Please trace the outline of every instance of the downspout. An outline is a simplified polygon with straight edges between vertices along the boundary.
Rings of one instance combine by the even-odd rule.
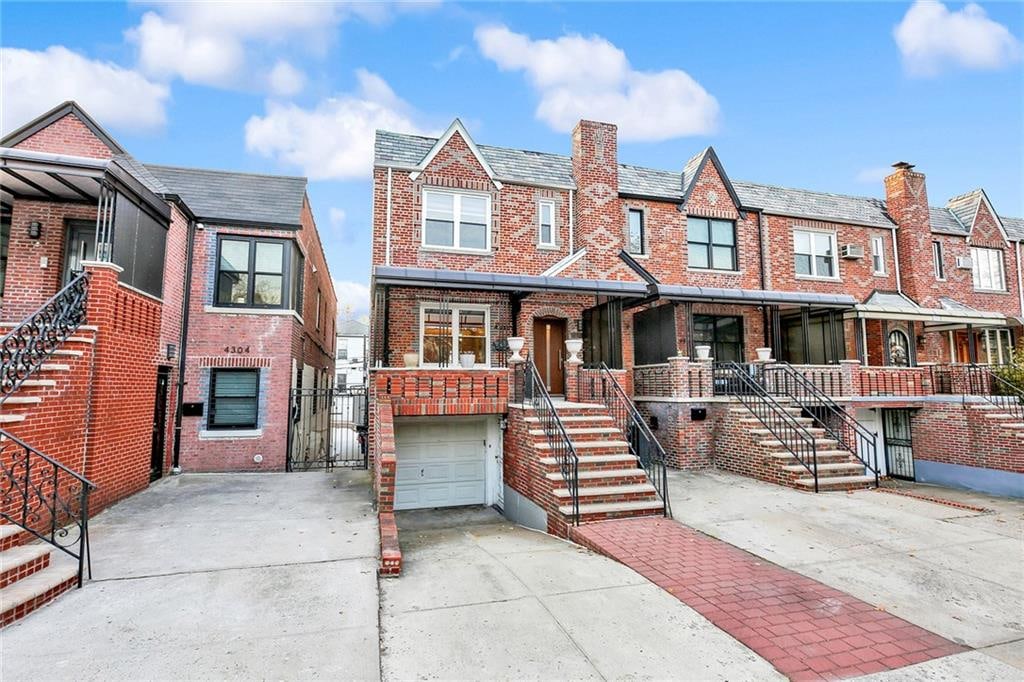
[[[898,244],[896,227],[892,227],[891,231],[893,243],[894,263],[894,269],[896,280],[897,292],[902,294],[901,272],[900,268]]]
[[[1024,317],[1024,280],[1022,280],[1021,247],[1021,241],[1018,241],[1016,249],[1016,259],[1017,281],[1021,317]]]
[[[392,212],[392,169],[390,166],[387,171],[386,202],[386,242],[385,265],[391,266],[391,234]]]
[[[568,209],[569,246],[569,255],[575,253],[574,244],[574,190],[570,188],[569,192]],[[1018,265],[1019,263],[1019,257],[1018,259]]]
[[[765,260],[764,243],[762,231],[762,213],[757,210],[757,228],[759,259],[759,275],[760,287],[763,292],[767,289],[767,283],[765,271]],[[780,348],[775,348],[772,339],[774,335],[773,331],[769,329],[769,306],[761,306],[762,310],[762,325],[764,336],[764,346],[773,348],[774,357],[778,358],[781,350]]]
[[[190,313],[191,288],[194,259],[193,255],[196,226],[195,218],[180,199],[176,199],[177,204],[188,216],[188,220],[183,300],[182,307],[182,324],[180,333],[178,357],[178,375],[175,410],[174,441],[172,459],[172,473],[180,473],[180,457],[184,393],[189,319]]]

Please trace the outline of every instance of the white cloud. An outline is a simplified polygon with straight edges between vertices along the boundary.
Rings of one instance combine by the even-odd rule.
[[[372,166],[375,129],[428,134],[414,119],[410,107],[398,97],[382,78],[365,70],[358,70],[356,74],[359,85],[356,91],[321,101],[312,109],[271,100],[267,102],[265,116],[252,116],[245,125],[246,150],[298,168],[313,180],[369,178]]]
[[[859,183],[871,184],[880,183],[889,175],[894,171],[891,167],[871,167],[860,170],[855,177],[855,181]]]
[[[905,69],[912,75],[929,76],[938,74],[945,66],[957,66],[969,69],[997,69],[1017,61],[1021,54],[1021,44],[1005,26],[990,19],[981,7],[973,3],[968,4],[958,11],[951,12],[942,3],[929,0],[917,0],[894,30],[894,37],[902,55]]]
[[[465,53],[466,47],[463,45],[458,45],[450,50],[448,54],[443,59],[435,60],[432,64],[435,69],[442,69],[462,58]]]
[[[284,60],[279,60],[271,70],[268,76],[270,92],[278,96],[291,96],[301,92],[305,85],[306,78],[303,72]]]
[[[139,50],[139,65],[142,70],[155,77],[162,78],[180,77],[185,81],[207,85],[224,86],[236,78],[244,62],[244,52],[240,43],[230,39],[222,39],[215,35],[192,31],[189,26],[168,21],[155,13],[149,12],[143,16],[140,25],[126,34],[129,41],[137,43]]]
[[[627,140],[657,141],[681,136],[711,133],[717,128],[719,112],[717,100],[684,71],[677,69],[648,72],[633,69],[623,51],[600,36],[565,35],[555,40],[532,40],[529,36],[513,32],[501,24],[477,27],[475,37],[482,54],[496,63],[502,71],[523,71],[540,97],[535,116],[559,132],[569,132],[580,118],[596,119],[618,124],[620,138]]]
[[[170,94],[166,85],[152,82],[137,72],[106,62],[91,60],[62,46],[52,46],[42,51],[0,47],[0,130],[7,132],[66,100],[73,99],[104,124],[116,128],[140,131],[162,128],[166,119],[165,106]]]
[[[368,315],[370,306],[370,289],[366,284],[358,282],[334,279],[334,285],[338,303],[337,308],[341,319],[351,318],[360,319]]]
[[[342,227],[346,218],[346,211],[343,209],[335,207],[331,207],[329,210],[329,220],[332,227],[336,229]]]

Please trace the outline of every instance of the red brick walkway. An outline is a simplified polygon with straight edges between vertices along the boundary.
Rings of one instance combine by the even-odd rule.
[[[574,540],[627,565],[678,598],[765,659],[793,680],[844,678],[901,667],[966,650],[960,646],[831,587],[761,559],[724,542],[705,535],[672,520],[650,517],[599,522],[571,529]]]

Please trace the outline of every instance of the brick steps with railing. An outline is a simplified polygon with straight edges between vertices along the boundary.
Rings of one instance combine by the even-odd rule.
[[[1007,411],[1002,411],[1006,408],[993,404],[978,404],[976,405],[971,405],[970,409],[980,412],[986,420],[988,420],[1004,431],[1024,440],[1024,425],[1018,416]]]
[[[54,561],[54,548],[41,542],[28,542],[36,539],[18,526],[11,524],[0,524],[0,627],[4,627],[29,614],[77,585],[77,565],[61,555]]]

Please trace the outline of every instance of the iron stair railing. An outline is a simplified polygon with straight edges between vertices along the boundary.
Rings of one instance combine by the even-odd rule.
[[[879,473],[877,439],[876,435],[851,416],[829,396],[788,363],[773,363],[760,369],[763,384],[768,392],[786,397],[800,407],[844,449],[854,455],[875,478],[875,487],[879,486]]]
[[[96,486],[84,477],[7,432],[0,429],[0,518],[19,527],[77,560],[77,585],[81,588],[85,571],[92,577],[88,535],[88,511],[89,495]]]
[[[510,402],[530,405],[539,419],[549,446],[549,451],[557,462],[571,499],[572,512],[570,518],[572,525],[579,525],[579,458],[540,375],[532,360],[528,358],[522,362],[516,363],[513,375],[513,384],[510,391]]]
[[[816,438],[767,390],[762,383],[751,376],[747,367],[738,363],[733,362],[716,365],[716,391],[737,399],[790,453],[811,475],[813,479],[815,492],[819,492],[817,449]]]
[[[0,405],[52,356],[53,352],[74,333],[86,321],[86,307],[88,292],[89,274],[84,272],[74,279],[33,313],[0,339]]]
[[[671,509],[667,476],[666,453],[651,431],[635,405],[615,378],[607,364],[602,361],[598,373],[582,371],[582,365],[578,370],[578,383],[580,400],[599,400],[611,414],[617,427],[626,437],[631,453],[636,456],[649,481],[655,488],[663,503],[663,509],[665,517],[671,517]]]
[[[991,366],[971,365],[965,368],[962,389],[962,400],[966,404],[968,395],[980,397],[988,404],[997,407],[1011,416],[1011,423],[1024,423],[1024,389],[993,372]]]

